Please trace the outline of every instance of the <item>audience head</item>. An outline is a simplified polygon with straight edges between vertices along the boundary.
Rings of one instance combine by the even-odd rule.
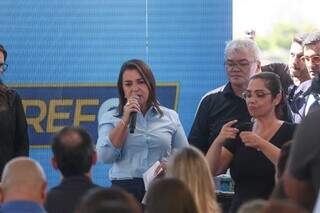
[[[147,194],[146,203],[146,213],[197,213],[198,211],[195,202],[191,193],[187,186],[184,183],[177,179],[171,178],[165,178],[159,179],[154,181],[149,190]]]
[[[2,174],[1,183],[1,198],[3,202],[14,201],[20,200],[21,201],[31,201],[36,202],[42,205],[45,199],[46,189],[47,183],[45,174],[42,168],[38,162],[29,158],[25,157],[18,157],[11,160],[6,164]]]
[[[142,108],[148,109],[150,106],[154,106],[162,115],[162,111],[160,110],[156,95],[156,82],[153,74],[150,68],[147,64],[140,60],[136,59],[131,60],[127,61],[122,65],[120,71],[117,84],[119,96],[119,102],[118,111],[121,116],[123,112],[123,108],[127,101],[128,96],[132,96],[136,92],[137,88],[133,88],[133,82],[124,82],[124,76],[129,72],[135,72],[139,76],[138,83],[142,89],[139,90],[148,90],[146,91],[142,91],[138,101]],[[134,80],[136,79],[131,79]]]
[[[254,74],[260,71],[260,51],[257,45],[253,40],[240,38],[241,39],[235,39],[227,43],[225,50],[225,65],[228,77],[231,84],[234,87],[246,88],[250,77]]]
[[[306,66],[302,58],[304,54],[303,51],[303,42],[307,36],[309,34],[303,33],[305,34],[298,34],[294,36],[290,49],[289,62],[290,75],[295,79],[293,80],[297,79],[299,82],[297,83],[301,83],[306,80],[310,79],[310,77]]]
[[[251,77],[247,90],[243,92],[243,97],[245,98],[248,108],[250,115],[256,118],[264,116],[269,116],[273,111],[279,120],[283,115],[281,108],[282,103],[283,105],[282,89],[279,75],[269,72],[261,72]]]
[[[307,68],[312,79],[313,78],[319,75],[320,71],[320,31],[316,32],[313,32],[308,34],[303,43],[304,45],[304,54],[303,58]]]
[[[305,213],[309,212],[307,211],[301,207],[287,200],[283,201],[277,200],[272,200],[268,202],[262,210],[261,213],[272,213],[276,212],[287,213]]]
[[[89,191],[82,199],[76,213],[142,213],[140,206],[133,196],[129,194],[121,189],[112,187],[113,188],[105,188],[107,189],[99,188],[95,188]]]
[[[289,86],[293,84],[293,81],[290,75],[290,73],[288,65],[284,63],[279,63],[279,62],[277,63],[272,63],[261,67],[262,72],[271,72],[276,74],[279,75],[283,91],[287,94]]]
[[[194,147],[190,146],[181,150],[174,155],[169,161],[167,174],[169,177],[173,177],[179,179],[187,185],[192,193],[199,211],[203,213],[208,212],[218,212],[218,206],[215,200],[215,188],[209,166],[204,156],[201,151]]]
[[[238,213],[260,213],[261,211],[267,203],[267,201],[265,200],[259,199],[255,199],[250,201],[249,201],[241,205],[237,212]]]
[[[87,131],[80,127],[69,126],[64,128],[56,134],[53,140],[52,147],[53,155],[52,164],[55,169],[59,169],[63,176],[66,177],[82,175],[88,175],[90,171],[92,165],[96,163],[96,158],[97,158],[94,146],[91,141],[90,135],[87,132]]]

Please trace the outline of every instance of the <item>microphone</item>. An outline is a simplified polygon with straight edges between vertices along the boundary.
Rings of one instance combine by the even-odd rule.
[[[136,126],[137,112],[131,112],[130,117],[129,129],[131,134],[133,134],[135,130]],[[133,95],[135,96],[130,97],[136,100],[140,99],[139,98],[137,95]]]
[[[130,120],[129,129],[131,134],[133,134],[135,130],[136,126],[137,112],[132,112],[130,115]]]

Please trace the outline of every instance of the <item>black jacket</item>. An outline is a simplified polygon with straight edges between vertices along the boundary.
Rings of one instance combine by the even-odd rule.
[[[1,85],[0,96],[0,152],[0,172],[2,175],[2,171],[6,163],[11,159],[18,156],[29,156],[29,143],[26,119],[21,100],[19,96],[15,91],[10,89],[6,89],[3,85]]]

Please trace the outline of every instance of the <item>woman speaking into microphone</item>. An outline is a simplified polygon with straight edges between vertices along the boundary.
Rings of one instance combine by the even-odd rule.
[[[144,182],[141,175],[157,161],[162,162],[156,171],[161,169],[165,172],[165,163],[170,155],[174,152],[189,145],[177,113],[173,110],[160,106],[156,96],[156,82],[151,70],[147,64],[140,60],[134,59],[126,62],[121,66],[117,84],[119,96],[119,104],[117,109],[111,110],[104,113],[98,121],[98,137],[97,146],[98,158],[105,163],[112,163],[112,167],[109,172],[109,176],[113,186],[119,186],[135,196],[137,200],[141,202],[145,192]],[[130,120],[135,120],[136,124],[130,124]],[[131,132],[130,134],[129,125],[131,126]]]

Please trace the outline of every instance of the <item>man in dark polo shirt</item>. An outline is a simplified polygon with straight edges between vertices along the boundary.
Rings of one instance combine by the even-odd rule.
[[[218,135],[223,125],[227,122],[235,119],[239,120],[237,125],[241,125],[246,122],[250,122],[251,116],[250,116],[246,106],[245,100],[241,98],[241,94],[247,87],[250,77],[254,74],[260,71],[260,51],[256,43],[250,39],[236,39],[231,41],[226,45],[225,52],[225,67],[229,82],[225,85],[207,93],[201,100],[199,105],[193,125],[188,138],[190,143],[206,153],[212,142]]]
[[[89,134],[83,128],[77,127],[65,127],[55,136],[52,145],[53,156],[52,163],[54,169],[58,169],[61,173],[63,177],[60,184],[54,187],[48,192],[45,204],[45,208],[48,213],[68,213],[74,212],[75,207],[77,206],[82,196],[89,190],[98,186],[91,181],[91,168],[96,162],[97,158],[96,153]]]

